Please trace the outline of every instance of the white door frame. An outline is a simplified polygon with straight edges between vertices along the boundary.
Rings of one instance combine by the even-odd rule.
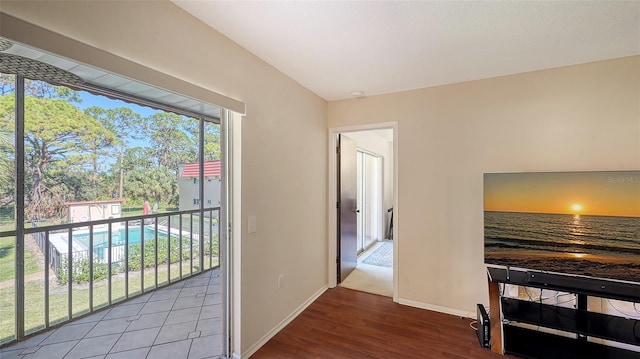
[[[333,289],[337,284],[337,268],[336,264],[337,252],[337,229],[336,206],[338,201],[337,184],[337,162],[336,158],[337,138],[338,134],[343,133],[382,129],[393,129],[393,206],[394,210],[393,241],[393,301],[398,303],[398,256],[400,240],[399,231],[399,215],[400,209],[398,203],[398,122],[393,122],[389,122],[352,126],[329,128],[328,134],[329,170],[328,227],[328,286]]]
[[[224,286],[226,287],[225,293],[224,309],[227,315],[225,322],[228,342],[222,347],[226,347],[229,358],[240,358],[241,349],[241,263],[242,233],[241,222],[242,214],[241,179],[242,120],[245,116],[225,109],[223,111],[227,126],[221,129],[226,132],[220,134],[223,139],[223,154],[225,160],[222,164],[226,166],[227,181],[223,184],[223,207],[228,220],[224,222],[228,226],[221,235],[226,250],[224,254],[225,261],[223,269],[226,273]]]

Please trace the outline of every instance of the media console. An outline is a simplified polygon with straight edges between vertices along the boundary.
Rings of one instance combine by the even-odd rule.
[[[640,347],[640,320],[618,316],[588,311],[587,300],[589,296],[633,302],[640,302],[640,286],[632,284],[596,279],[558,275],[537,271],[510,270],[506,268],[488,267],[490,301],[491,347],[492,351],[502,354],[512,354],[529,358],[585,358],[640,359],[640,352],[591,341],[592,338],[596,338]],[[502,296],[499,289],[499,283],[571,293],[576,295],[576,309]]]

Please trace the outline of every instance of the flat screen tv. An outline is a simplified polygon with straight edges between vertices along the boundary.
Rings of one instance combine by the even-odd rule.
[[[516,173],[488,173],[484,175],[484,247],[485,263],[490,265],[580,276],[601,278],[627,282],[640,282],[640,171],[594,171],[590,172],[538,172]]]

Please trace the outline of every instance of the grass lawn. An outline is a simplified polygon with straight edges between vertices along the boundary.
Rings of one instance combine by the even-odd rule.
[[[6,281],[14,278],[15,268],[15,237],[2,237],[0,240],[0,282]],[[32,253],[25,249],[25,275],[35,273],[41,270],[33,257]]]
[[[44,285],[42,280],[26,282],[25,289],[25,333],[29,334],[44,329]],[[13,306],[15,298],[15,291],[12,287],[0,291],[0,343],[10,341],[14,337],[15,319],[13,312]],[[68,320],[68,289],[66,285],[59,286],[53,278],[50,283],[49,310],[49,320],[52,325]],[[78,284],[74,283],[72,296],[73,316],[76,317],[89,312],[89,289],[86,283]],[[93,302],[94,310],[108,305],[108,280],[94,283],[93,296]],[[125,282],[124,277],[122,273],[112,277],[111,295],[113,304],[125,299]],[[140,272],[129,272],[129,296],[132,297],[141,293],[141,287]],[[145,292],[152,290],[155,286],[156,281],[154,268],[145,268],[144,280]],[[167,265],[158,267],[158,287],[167,284]],[[171,282],[179,280],[179,264],[171,264]],[[182,262],[183,278],[189,276],[191,263],[187,260]],[[218,265],[218,259],[214,257],[211,266],[205,260],[205,268],[210,268]],[[193,274],[198,270],[195,258]]]
[[[15,239],[14,235],[9,237],[0,237],[0,282],[13,279],[15,271]],[[25,250],[24,266],[25,274],[26,275],[38,272],[42,270],[33,257],[33,255],[29,250]],[[0,227],[0,231],[8,231],[15,230],[15,224],[4,222]]]

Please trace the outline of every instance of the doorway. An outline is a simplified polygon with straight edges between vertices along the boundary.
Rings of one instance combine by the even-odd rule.
[[[347,148],[348,154],[343,147],[335,152],[330,170],[335,183],[330,197],[335,198],[337,205],[330,215],[330,227],[335,228],[333,246],[330,245],[330,256],[335,249],[336,260],[331,271],[335,284],[362,291],[396,297],[397,287],[395,283],[397,260],[394,260],[397,244],[390,240],[393,236],[390,230],[391,210],[396,203],[397,177],[394,164],[396,155],[395,124],[377,126],[331,130],[331,140],[338,148],[347,140],[354,145]],[[344,188],[352,188],[352,197],[344,197]],[[342,163],[346,156],[347,169]]]

